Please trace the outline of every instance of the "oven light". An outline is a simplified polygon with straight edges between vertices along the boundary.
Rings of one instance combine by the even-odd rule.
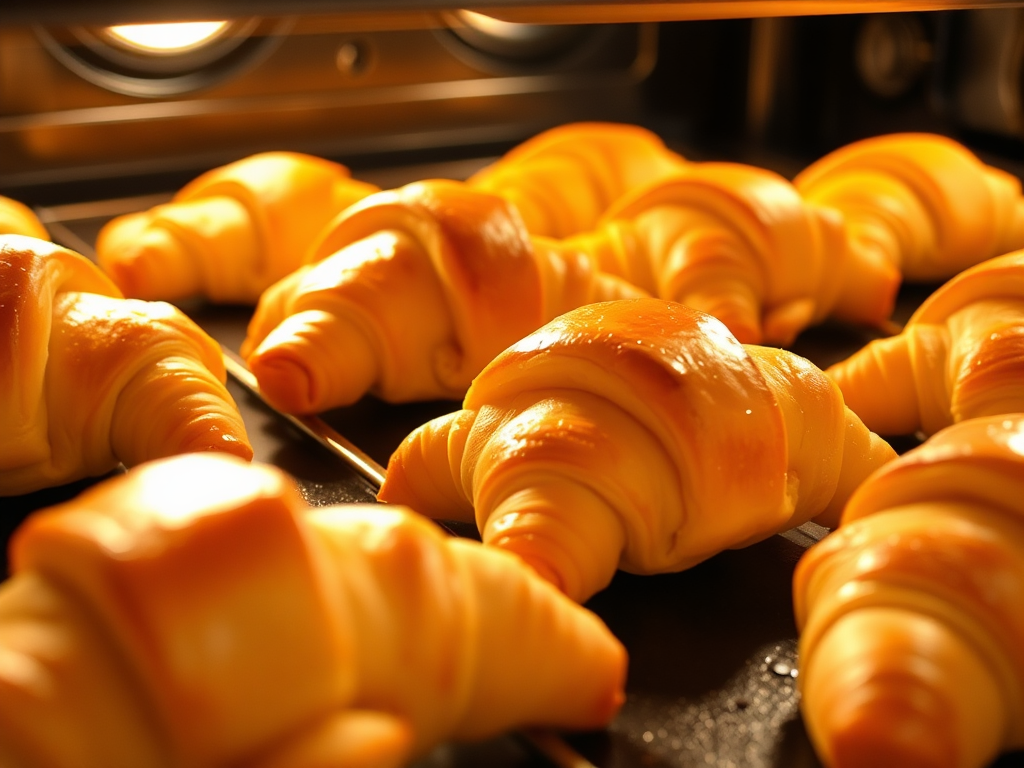
[[[120,42],[134,49],[150,53],[181,53],[204,45],[219,35],[228,26],[228,21],[209,21],[207,22],[191,22],[121,25],[107,28],[108,34]]]
[[[552,25],[509,22],[480,13],[463,9],[444,14],[451,32],[464,43],[477,51],[507,60],[526,62],[536,62],[548,57],[564,53],[580,40],[582,27],[578,25]]]
[[[483,33],[498,38],[514,39],[530,33],[532,25],[522,24],[504,21],[473,11],[461,10],[456,13],[463,23]]]

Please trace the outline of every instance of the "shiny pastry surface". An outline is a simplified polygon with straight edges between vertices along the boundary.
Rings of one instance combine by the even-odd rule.
[[[592,729],[608,723],[622,702],[626,658],[622,647],[597,617],[567,599],[507,553],[449,537],[432,523],[406,509],[367,504],[308,508],[282,470],[225,456],[194,454],[145,464],[60,506],[36,514],[17,532],[12,545],[13,576],[0,587],[0,757],[9,768],[89,768],[103,766],[399,766],[443,739],[477,739],[529,724]]]
[[[986,259],[1024,247],[1024,200],[1019,179],[1004,171],[985,164],[963,145],[945,136],[922,133],[898,133],[864,139],[839,149],[807,167],[793,181],[806,200],[837,209],[846,219],[855,248],[864,252],[864,258],[879,258],[895,266],[908,281],[940,281]]]
[[[0,387],[0,495],[14,495],[108,472],[122,462],[129,465],[177,453],[193,451],[221,451],[248,458],[252,455],[241,416],[224,385],[226,375],[218,345],[181,312],[167,303],[127,300],[95,265],[77,253],[45,241],[13,234],[0,236]]]
[[[617,568],[639,573],[678,572],[726,548],[743,545],[814,518],[831,521],[860,479],[896,455],[890,447],[867,430],[844,405],[838,388],[807,360],[782,350],[741,345],[718,320],[682,305],[655,299],[637,299],[593,304],[565,314],[501,353],[475,380],[460,411],[435,420],[411,434],[392,457],[380,499],[409,505],[439,518],[475,520],[485,542],[516,552],[575,599],[583,600],[606,586]]]
[[[567,124],[541,133],[514,148],[499,160],[472,175],[467,182],[478,189],[503,196],[519,209],[528,230],[533,234],[561,238],[593,229],[607,209],[624,194],[677,171],[687,165],[684,158],[668,149],[657,135],[639,126],[615,123],[585,122]]]
[[[625,194],[605,213],[596,229],[568,240],[590,254],[602,271],[619,276],[662,298],[680,302],[718,317],[743,343],[791,344],[800,331],[829,317],[869,326],[882,326],[892,313],[900,275],[891,265],[866,258],[851,246],[842,214],[804,199],[790,182],[770,171],[734,163],[691,163],[683,170]]]
[[[1024,588],[1024,413],[966,420],[941,431],[867,480],[849,500],[840,529],[808,551],[799,564],[794,579],[795,610],[800,629],[801,687],[804,719],[820,756],[830,768],[867,765],[946,766],[950,768],[982,768],[1003,751],[1024,747],[1024,624],[1020,605]]]
[[[839,384],[850,407],[876,432],[889,435],[907,434],[920,430],[929,435],[957,421],[982,416],[1024,411],[1024,251],[1018,251],[988,260],[962,272],[934,292],[911,317],[900,335],[874,341],[845,360],[827,368],[827,373]]]
[[[169,203],[114,219],[101,230],[97,244],[98,261],[128,297],[175,301],[198,294],[218,303],[254,304],[266,287],[299,267],[322,228],[340,211],[378,188],[352,178],[345,166],[313,156],[291,152],[270,152],[254,155],[203,174],[182,188]]]
[[[618,278],[599,273],[585,254],[551,239],[529,235],[514,207],[502,198],[453,180],[423,181],[371,196],[347,209],[326,231],[311,253],[311,263],[271,287],[261,299],[241,349],[270,402],[288,412],[307,413],[353,403],[369,391],[390,402],[462,397],[475,375],[502,349],[569,309],[594,301],[642,295],[642,291]]]
[[[49,240],[49,235],[45,226],[30,208],[17,200],[0,195],[0,235],[9,234],[23,235],[45,240]]]

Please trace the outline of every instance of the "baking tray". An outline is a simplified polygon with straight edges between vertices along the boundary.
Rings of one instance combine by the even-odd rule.
[[[799,670],[791,591],[792,570],[805,549],[828,531],[809,524],[740,550],[726,551],[686,572],[644,577],[619,572],[608,588],[587,602],[627,647],[631,658],[626,701],[617,717],[605,731],[580,734],[512,734],[476,744],[445,744],[417,763],[415,768],[592,768],[811,768],[819,765],[799,716],[797,686]],[[293,475],[310,505],[375,501],[374,471],[367,472],[327,450],[295,424],[266,406],[251,390],[233,377],[228,386],[242,413],[258,461],[274,464]],[[322,420],[374,463],[384,465],[403,437],[420,423],[460,407],[457,402],[441,401],[394,406],[368,396],[354,405],[321,414]],[[147,208],[171,197],[167,194],[54,207],[38,211],[58,242],[90,256],[100,226],[116,214]],[[871,332],[830,323],[805,331],[791,348],[823,368],[847,356],[872,338]],[[238,351],[252,308],[192,303],[181,307],[228,350]],[[93,481],[87,481],[3,501],[2,534],[6,538],[25,514],[71,497]],[[422,166],[385,170],[362,177],[385,188],[426,177],[463,178],[491,157],[457,166]],[[932,290],[931,286],[906,286],[900,294],[894,319],[901,323]],[[999,759],[992,768],[1023,768],[1024,752]],[[919,442],[914,436],[891,439],[901,453]],[[460,535],[475,535],[464,526],[448,526]]]

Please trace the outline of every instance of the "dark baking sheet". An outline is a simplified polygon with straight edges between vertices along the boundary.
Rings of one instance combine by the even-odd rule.
[[[564,735],[567,743],[584,759],[544,757],[537,742],[514,734],[472,745],[444,745],[416,764],[418,768],[530,768],[557,763],[565,768],[633,768],[637,767],[800,768],[819,765],[801,723],[798,709],[796,639],[791,597],[791,573],[802,552],[824,531],[809,525],[741,550],[725,552],[686,572],[645,578],[619,573],[608,588],[587,603],[625,644],[631,656],[626,705],[608,729],[597,733]],[[374,501],[375,484],[302,433],[234,380],[228,383],[243,415],[258,461],[269,462],[293,474],[310,505]],[[324,420],[382,465],[402,438],[422,422],[459,407],[457,402],[435,402],[393,407],[369,397],[352,406],[323,414]],[[89,255],[99,226],[116,213],[145,208],[169,196],[160,196],[50,209],[43,212],[56,240]],[[804,332],[792,349],[823,367],[846,356],[872,338],[871,332],[828,324]],[[238,350],[251,309],[244,307],[216,307],[195,303],[182,307],[211,335],[231,350]],[[88,482],[3,501],[4,536],[31,510],[74,496]],[[904,320],[932,287],[905,287],[895,319]],[[1004,757],[996,765],[1000,768],[1024,767],[1024,753]],[[918,443],[912,435],[892,440],[899,451]],[[400,171],[382,182],[392,185],[402,182]],[[407,172],[410,179],[430,175],[419,169]]]

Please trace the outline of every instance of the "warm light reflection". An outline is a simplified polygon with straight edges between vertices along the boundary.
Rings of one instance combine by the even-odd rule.
[[[149,52],[168,53],[177,53],[198,47],[208,42],[220,34],[227,25],[228,21],[208,21],[153,24],[139,24],[112,26],[107,29],[108,33],[120,41],[134,48]]]
[[[466,25],[494,38],[505,39],[515,39],[533,33],[533,25],[510,22],[497,19],[474,11],[460,10],[457,14]]]

